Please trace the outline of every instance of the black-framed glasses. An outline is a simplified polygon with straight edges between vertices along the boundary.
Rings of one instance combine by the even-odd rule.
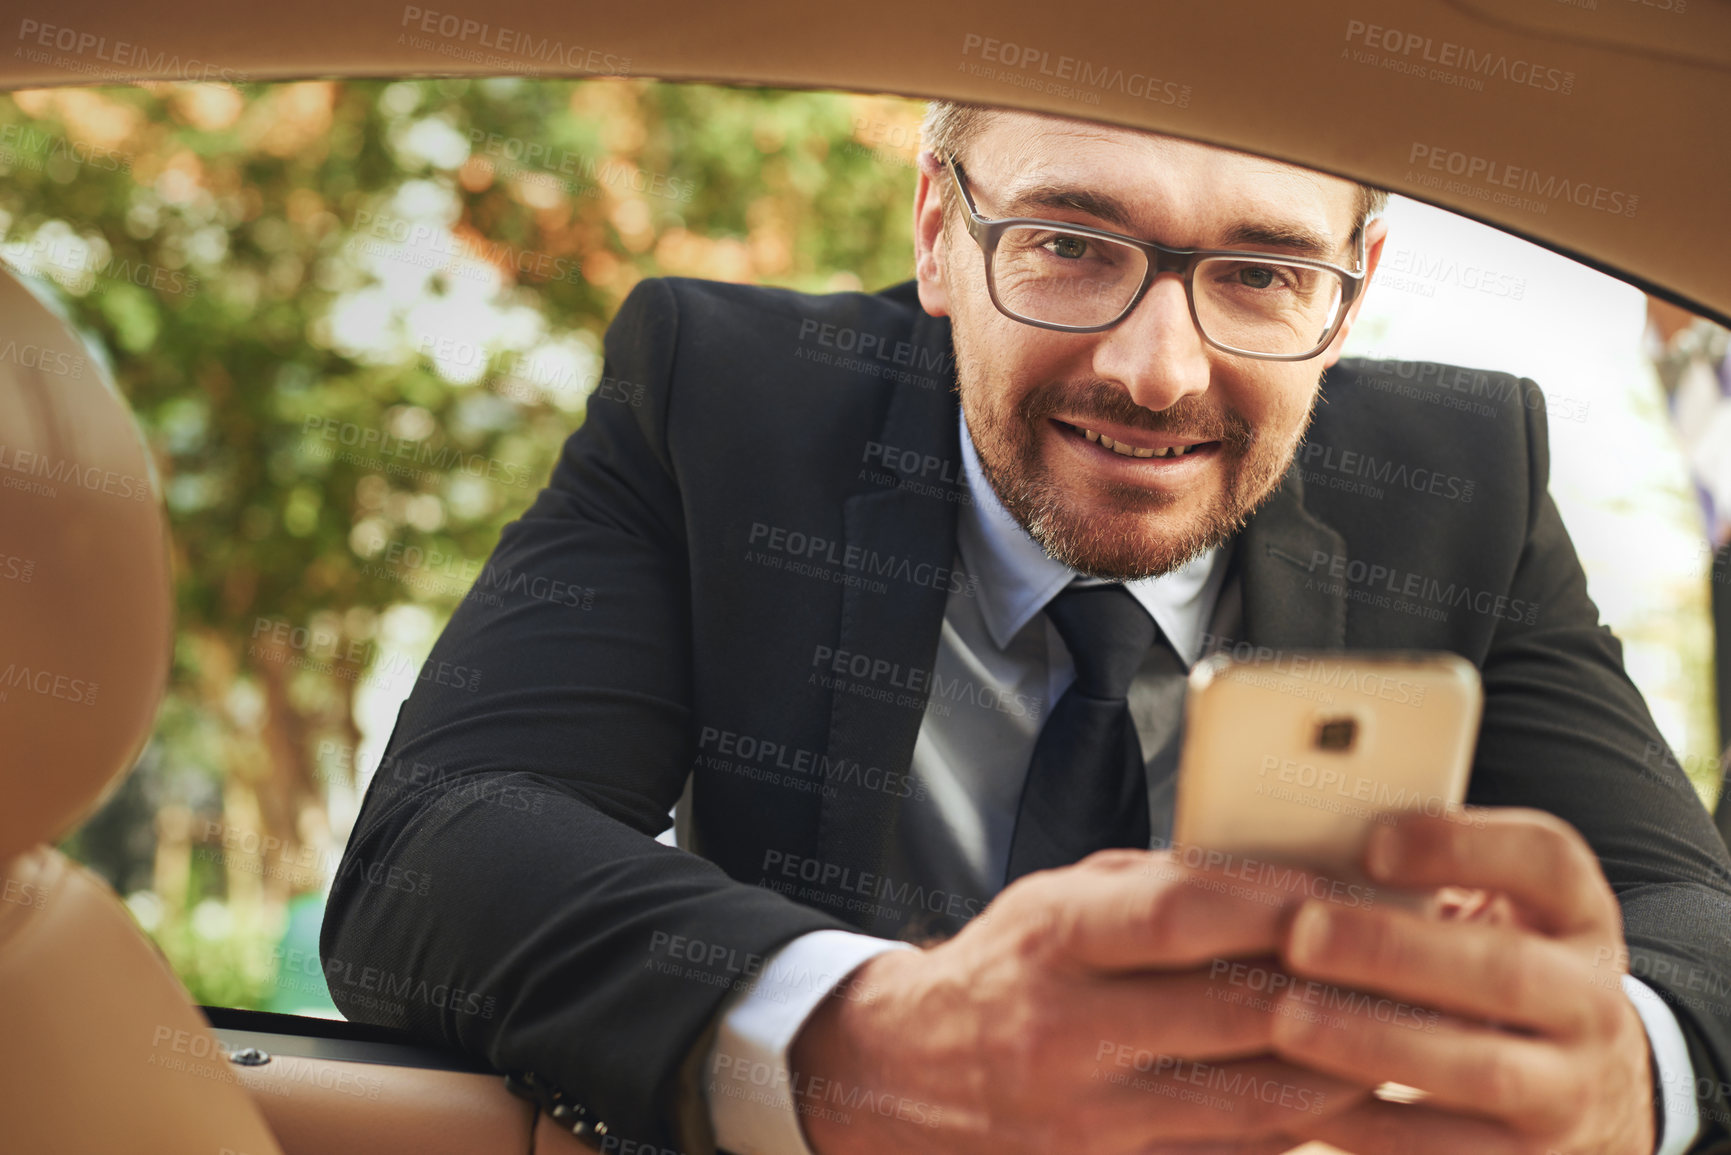
[[[1097,332],[1113,327],[1130,314],[1161,272],[1181,273],[1192,318],[1204,342],[1227,353],[1285,362],[1309,359],[1325,349],[1338,332],[1365,279],[1365,229],[1355,231],[1357,273],[1321,260],[1238,250],[1178,249],[1091,227],[1034,218],[989,219],[979,214],[957,160],[944,158],[966,210],[966,227],[985,257],[988,293],[1000,313],[1030,325],[1066,332]]]

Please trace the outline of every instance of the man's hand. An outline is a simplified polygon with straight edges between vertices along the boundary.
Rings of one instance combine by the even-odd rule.
[[[956,937],[930,949],[877,955],[809,1019],[790,1051],[795,1099],[810,1144],[821,1155],[892,1151],[1006,1155],[1075,1151],[1093,1154],[1218,1151],[1274,1155],[1296,1144],[1281,1132],[1353,1107],[1381,1077],[1322,1075],[1272,1058],[1277,1002],[1266,993],[1292,981],[1274,959],[1292,913],[1309,895],[1329,892],[1309,876],[1283,871],[1278,888],[1180,864],[1170,852],[1102,851],[1071,867],[1031,874],[1013,884]]]
[[[1276,1052],[1288,1060],[1352,1080],[1402,1083],[1429,1093],[1422,1106],[1372,1101],[1293,1131],[1365,1155],[1564,1153],[1568,1155],[1651,1155],[1655,1148],[1649,1047],[1642,1023],[1620,984],[1626,960],[1619,907],[1589,846],[1569,824],[1539,810],[1470,810],[1468,819],[1413,816],[1374,832],[1365,867],[1377,882],[1404,888],[1462,887],[1486,892],[1491,900],[1463,918],[1439,919],[1390,908],[1350,909],[1308,903],[1294,919],[1280,955],[1292,974],[1354,992],[1367,992],[1444,1012],[1427,1030],[1374,1013],[1379,1001],[1362,995],[1334,1002],[1348,1009],[1341,1029],[1320,1028],[1292,1015],[1275,1016]]]

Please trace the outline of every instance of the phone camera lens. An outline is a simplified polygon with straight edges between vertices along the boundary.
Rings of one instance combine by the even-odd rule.
[[[1357,723],[1355,719],[1350,717],[1324,719],[1319,722],[1315,737],[1315,744],[1318,749],[1333,751],[1343,751],[1351,749],[1356,741]]]

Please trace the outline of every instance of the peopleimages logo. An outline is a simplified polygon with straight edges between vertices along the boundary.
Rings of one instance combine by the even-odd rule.
[[[404,5],[400,26],[409,31],[400,34],[398,42],[417,48],[431,49],[455,58],[484,63],[512,65],[527,62],[592,73],[630,74],[631,58],[567,43],[551,36],[541,36],[452,13]],[[444,43],[416,37],[413,33],[439,38]]]
[[[455,232],[441,225],[359,209],[354,216],[353,233],[345,245],[352,252],[424,268],[453,272],[470,280],[484,280],[491,276],[483,270],[464,270],[462,260],[505,268],[534,279],[583,284],[580,268],[574,259],[542,251],[524,249],[467,232]]]
[[[772,567],[844,584],[859,584],[875,593],[887,592],[887,585],[869,579],[885,577],[949,593],[961,593],[969,598],[976,596],[979,579],[963,570],[905,556],[883,553],[865,546],[753,521],[747,543],[760,549],[747,551],[746,562],[772,559]]]
[[[55,485],[66,484],[126,500],[144,501],[151,495],[148,480],[95,466],[80,467],[76,461],[52,457],[43,453],[10,447],[0,442],[0,473],[16,475],[19,481],[28,478],[35,489],[47,496],[55,496]],[[3,479],[7,487],[24,487],[11,485],[15,478],[8,476]]]
[[[1540,606],[1533,602],[1461,584],[1391,566],[1316,550],[1308,567],[1313,577],[1307,579],[1306,588],[1321,588],[1377,608],[1389,608],[1438,621],[1447,620],[1447,611],[1441,607],[1464,608],[1481,615],[1532,626],[1538,623]]]
[[[102,171],[118,172],[131,171],[130,159],[111,148],[74,140],[65,136],[32,129],[27,125],[0,125],[0,156],[15,164],[21,162],[28,168],[39,171],[44,161],[65,160]]]
[[[1407,174],[1407,180],[1428,188],[1438,188],[1543,214],[1548,211],[1549,202],[1560,200],[1576,206],[1633,218],[1640,202],[1638,196],[1583,180],[1578,180],[1440,146],[1414,141],[1409,150],[1408,164],[1421,167]],[[1463,179],[1446,182],[1437,174],[1445,174]]]
[[[1010,84],[1074,98],[1090,104],[1100,103],[1099,90],[1113,90],[1126,96],[1181,108],[1189,107],[1192,86],[1160,78],[1148,72],[1099,64],[1062,54],[1055,55],[1046,48],[969,33],[964,38],[962,69],[976,75],[988,75]],[[986,69],[980,64],[969,65],[971,61],[1005,65],[1010,71]]]
[[[805,791],[837,796],[833,788],[839,783],[922,801],[928,796],[924,780],[913,774],[890,771],[852,759],[707,725],[701,727],[696,765]]]
[[[530,480],[525,466],[423,439],[396,436],[380,429],[311,414],[303,421],[303,440],[311,440],[308,454],[371,468],[407,462],[402,471],[409,473],[425,473],[429,481],[460,472],[469,476],[519,488],[530,486]],[[428,466],[425,472],[411,467]],[[320,446],[318,440],[331,444]]]
[[[28,343],[21,345],[15,340],[8,340],[0,349],[0,361],[11,362],[23,367],[57,375],[78,377],[82,375],[85,359],[75,355]]]
[[[828,902],[838,897],[848,897],[847,910],[877,914],[876,906],[886,907],[896,916],[908,909],[919,909],[963,919],[971,919],[981,914],[989,900],[897,880],[890,876],[779,850],[767,849],[760,868],[764,875],[758,884],[783,893],[789,892],[782,879],[812,884],[813,888],[800,888],[798,896]],[[770,877],[771,873],[780,873],[781,880]],[[860,903],[856,899],[875,900]]]
[[[0,669],[0,702],[5,701],[9,690],[17,689],[43,696],[88,706],[96,703],[99,687],[98,683],[47,669],[13,662]]]
[[[1526,278],[1471,263],[1464,263],[1452,255],[1430,254],[1401,246],[1385,256],[1378,269],[1376,283],[1386,287],[1389,283],[1388,273],[1405,274],[1422,282],[1455,286],[1461,289],[1516,301],[1524,299],[1527,283]],[[1427,285],[1427,291],[1421,290],[1422,295],[1433,296],[1435,290]]]
[[[1382,485],[1466,503],[1473,501],[1476,481],[1422,466],[1413,466],[1387,458],[1379,459],[1374,455],[1317,442],[1307,442],[1299,454],[1305,466],[1314,467],[1324,481],[1332,480],[1327,474],[1339,474],[1351,478],[1367,478]]]
[[[1347,22],[1345,40],[1364,51],[1341,50],[1358,63],[1379,65],[1392,70],[1482,92],[1485,79],[1496,79],[1565,96],[1572,93],[1576,73],[1491,51],[1482,51],[1457,43],[1354,19]]]
[[[132,261],[78,238],[53,234],[44,229],[29,240],[10,241],[0,246],[0,258],[29,272],[51,269],[74,278],[100,278],[124,282],[161,293],[190,296],[199,290],[199,278],[181,269],[172,269],[145,261]]]
[[[243,83],[249,78],[243,73],[194,58],[182,61],[180,56],[158,51],[154,55],[143,45],[120,40],[111,41],[105,36],[87,31],[26,18],[20,21],[17,39],[22,46],[13,53],[35,63],[51,63],[68,70],[118,80],[134,74],[155,79],[170,79],[191,82],[212,82]],[[111,64],[113,69],[90,64],[90,60]],[[67,54],[59,57],[49,56],[50,51]]]
[[[468,133],[472,151],[517,165],[517,172],[543,177],[574,176],[591,182],[646,195],[689,202],[695,193],[696,182],[667,176],[663,173],[641,170],[632,164],[609,157],[601,160],[568,150],[559,150],[556,157],[551,145],[474,128]],[[574,191],[575,185],[567,185],[567,191]]]

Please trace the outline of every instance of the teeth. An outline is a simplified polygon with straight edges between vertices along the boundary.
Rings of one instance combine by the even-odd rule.
[[[1185,455],[1194,450],[1197,446],[1174,446],[1163,449],[1146,449],[1133,447],[1115,441],[1109,437],[1094,430],[1085,428],[1081,430],[1088,440],[1125,456],[1140,458],[1172,458]]]

